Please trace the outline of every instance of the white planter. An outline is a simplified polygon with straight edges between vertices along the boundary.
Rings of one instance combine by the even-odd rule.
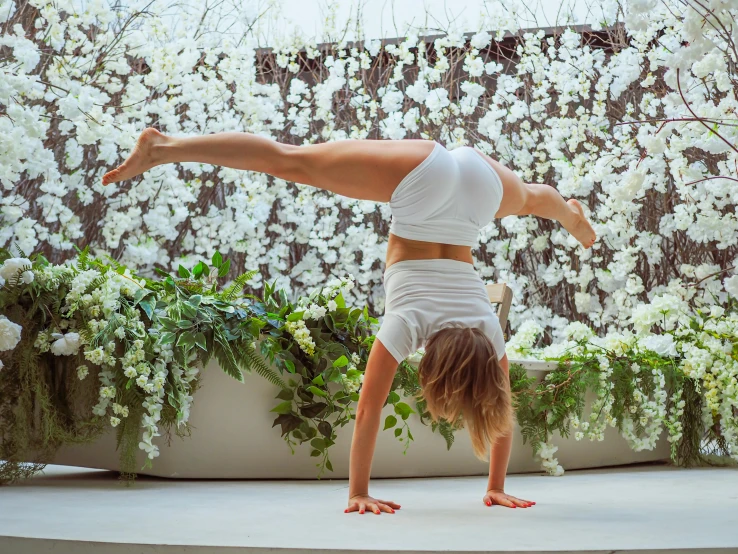
[[[139,473],[154,476],[184,478],[246,478],[313,479],[318,475],[317,458],[310,458],[310,444],[298,446],[293,456],[281,436],[279,426],[271,427],[276,414],[269,412],[279,401],[275,397],[278,389],[258,375],[246,375],[243,385],[225,375],[215,361],[204,369],[201,388],[196,394],[191,413],[192,436],[183,439],[173,436],[169,445],[165,436],[156,439],[161,455],[153,461],[153,467]],[[403,456],[405,445],[395,438],[391,429],[379,432],[372,467],[372,478],[484,475],[488,472],[488,465],[474,457],[466,430],[458,431],[451,449],[447,450],[445,440],[413,415],[408,420],[414,439]],[[554,436],[553,441],[560,448],[556,454],[564,469],[590,468],[669,459],[669,447],[663,435],[654,451],[633,452],[616,430],[608,427],[603,442],[577,441]],[[73,466],[119,470],[119,455],[115,447],[115,434],[112,430],[92,445],[64,447],[52,463]],[[325,473],[322,478],[347,478],[353,422],[337,430],[338,440],[328,451],[334,471]],[[529,444],[523,445],[517,426],[508,473],[541,472],[541,467]],[[544,362],[524,362],[529,375],[542,378],[552,365]],[[145,453],[139,452],[139,468],[144,465]],[[391,406],[386,406],[382,419],[394,411]]]

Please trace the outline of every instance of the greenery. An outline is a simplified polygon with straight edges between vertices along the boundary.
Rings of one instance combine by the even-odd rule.
[[[147,467],[159,453],[154,438],[164,433],[187,437],[190,405],[199,385],[200,371],[212,356],[227,374],[241,382],[244,372],[255,372],[277,387],[273,420],[292,452],[306,442],[317,462],[319,477],[332,469],[329,453],[339,429],[351,421],[378,321],[365,309],[347,306],[343,294],[353,286],[352,278],[336,279],[296,302],[268,283],[260,297],[243,291],[256,272],[246,272],[222,287],[232,267],[219,253],[189,269],[181,266],[175,276],[158,269],[159,279],[141,278],[115,261],[94,259],[86,249],[64,265],[52,265],[41,255],[12,257],[10,252],[0,248],[0,273],[7,276],[0,285],[0,360],[0,482],[7,483],[36,473],[61,445],[95,441],[110,425],[116,428],[123,478],[135,477],[137,448],[148,452]],[[540,382],[528,377],[521,366],[510,367],[517,417],[524,438],[545,461],[552,457],[545,451],[553,431],[567,437],[571,428],[589,430],[592,439],[599,438],[606,422],[617,427],[636,448],[651,447],[663,424],[669,429],[674,463],[687,466],[710,461],[702,446],[706,438],[720,457],[730,455],[717,412],[704,413],[700,381],[686,376],[674,358],[631,346],[606,349],[584,337],[559,357],[559,367]],[[381,425],[408,447],[413,438],[407,419],[414,413],[443,437],[449,449],[464,420],[433,422],[425,408],[413,363],[401,363],[386,402],[395,408]],[[598,398],[589,422],[582,422],[586,391],[593,391]],[[414,398],[414,408],[402,399]]]

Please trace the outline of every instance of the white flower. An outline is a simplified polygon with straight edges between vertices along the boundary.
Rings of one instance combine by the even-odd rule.
[[[334,300],[330,300],[327,304],[328,310],[332,312],[336,311],[337,309],[337,304]]]
[[[0,277],[2,277],[4,282],[16,277],[20,271],[24,268],[32,266],[30,259],[26,258],[10,258],[5,260],[0,268]],[[34,281],[34,275],[32,270],[24,270],[20,275],[20,279],[18,279],[24,283],[29,284]]]
[[[77,369],[77,375],[79,380],[84,380],[89,373],[88,368],[86,365],[79,365]]]
[[[448,96],[448,90],[441,88],[437,88],[430,91],[425,101],[426,106],[433,112],[439,111],[445,107],[449,106],[450,102]]]
[[[1,359],[0,362],[0,370],[2,370],[4,366],[3,362],[2,361]]]
[[[673,357],[678,355],[675,343],[672,334],[665,334],[663,335],[652,335],[639,339],[639,344],[643,347],[656,353],[663,356],[668,356]]]
[[[725,279],[724,282],[725,291],[733,297],[738,299],[738,274]]]
[[[110,421],[110,423],[112,427],[116,427],[120,424],[121,420],[117,417],[113,416],[111,416]]]
[[[53,354],[57,356],[62,356],[75,355],[78,353],[80,345],[80,337],[78,333],[74,332],[71,332],[64,335],[57,333],[52,334],[53,338],[57,339],[53,344],[52,342],[50,349]]]
[[[470,44],[473,48],[480,49],[486,48],[490,44],[492,37],[487,31],[480,31],[472,36],[470,40]]]
[[[13,350],[20,341],[22,328],[21,326],[11,321],[5,315],[0,315],[0,351]]]

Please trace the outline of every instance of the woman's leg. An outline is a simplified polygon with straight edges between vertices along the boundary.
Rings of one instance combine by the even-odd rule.
[[[133,152],[121,166],[104,175],[103,184],[130,179],[158,165],[179,162],[198,162],[244,170],[263,172],[285,180],[309,185],[353,198],[387,202],[400,181],[432,151],[434,142],[423,140],[348,140],[301,146],[283,144],[270,139],[249,133],[231,132],[181,138],[167,136],[150,127],[142,133]]]
[[[495,217],[500,218],[512,215],[533,215],[547,219],[556,220],[586,248],[592,247],[596,239],[596,234],[587,219],[579,202],[575,199],[565,200],[554,187],[543,184],[534,184],[524,183],[514,172],[490,157],[484,156],[492,165],[500,177],[503,187],[503,198],[499,209]]]

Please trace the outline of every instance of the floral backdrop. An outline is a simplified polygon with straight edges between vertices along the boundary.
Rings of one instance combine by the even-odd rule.
[[[738,223],[735,212],[738,196],[736,0],[591,2],[602,20],[594,26],[525,31],[511,10],[488,10],[473,33],[451,30],[439,37],[316,44],[297,35],[281,37],[267,50],[247,33],[240,38],[209,31],[214,20],[205,13],[191,13],[174,29],[163,16],[167,2],[108,3],[102,0],[0,0],[0,246],[43,255],[54,264],[73,257],[85,245],[97,259],[107,255],[144,277],[225,254],[234,263],[229,278],[250,270],[260,271],[248,284],[255,292],[271,282],[295,298],[350,274],[356,283],[342,295],[350,305],[368,304],[378,316],[383,310],[382,275],[390,215],[388,205],[352,200],[264,175],[193,163],[161,165],[133,181],[103,188],[101,175],[126,157],[146,125],[175,135],[243,130],[297,145],[351,138],[434,138],[450,149],[468,144],[504,162],[526,181],[549,183],[586,205],[600,240],[587,252],[557,224],[531,217],[509,217],[481,229],[475,264],[486,281],[506,281],[514,291],[508,352],[514,357],[533,355],[561,359],[589,340],[587,364],[595,360],[601,391],[612,390],[613,370],[638,389],[640,364],[618,365],[595,349],[605,347],[617,357],[636,345],[658,355],[661,368],[678,359],[680,375],[696,380],[706,429],[720,414],[726,441],[736,444],[738,399],[738,319],[733,298],[738,297]],[[682,435],[677,423],[681,388],[669,399],[672,415],[666,416],[667,383],[653,365],[654,390],[633,400],[647,412],[623,431],[639,449],[650,446],[664,423],[675,441]],[[5,259],[0,285],[34,282],[27,258]],[[20,341],[20,326],[3,316],[0,326],[5,351]],[[605,425],[566,420],[600,441]],[[285,329],[296,337],[308,337],[296,319]],[[556,471],[550,444],[541,454]],[[604,392],[599,401],[611,425],[607,396]],[[66,355],[65,343],[53,354]]]

